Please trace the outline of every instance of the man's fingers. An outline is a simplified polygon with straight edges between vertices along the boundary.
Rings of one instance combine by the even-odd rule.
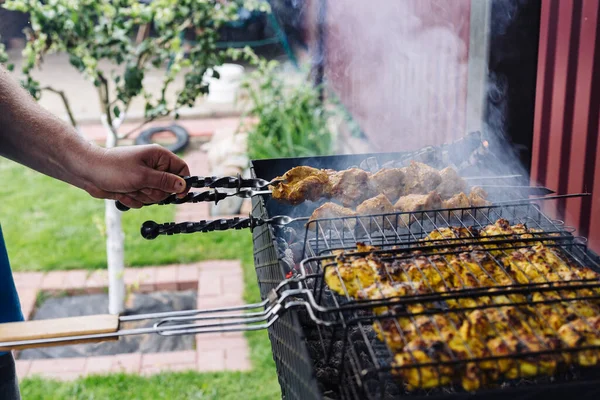
[[[140,192],[145,195],[150,199],[150,202],[155,203],[163,200],[171,194],[171,192],[165,192],[157,189],[153,189],[145,188],[146,189],[141,189]]]
[[[186,189],[186,184],[184,179],[179,176],[172,174],[172,173],[155,170],[150,170],[148,177],[146,181],[144,186],[148,187],[152,189],[157,189],[164,192],[171,193],[183,193]]]
[[[138,209],[142,207],[143,203],[127,195],[123,194],[118,194],[115,196],[117,200],[126,206],[130,208],[133,208]]]

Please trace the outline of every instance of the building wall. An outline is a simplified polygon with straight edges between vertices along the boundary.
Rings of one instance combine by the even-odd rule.
[[[532,161],[532,181],[540,183],[561,193],[574,193],[587,192],[592,193],[592,197],[572,199],[546,205],[547,211],[568,224],[578,228],[578,233],[589,238],[590,248],[600,253],[600,146],[599,135],[600,99],[600,6],[600,0],[543,0],[542,5],[537,88]]]
[[[470,0],[345,0],[341,1],[327,1],[326,18],[326,66],[325,75],[327,82],[354,117],[375,151],[399,151],[415,149],[428,145],[440,144],[460,137],[465,131]],[[312,0],[310,15],[316,19],[316,10],[319,0]]]

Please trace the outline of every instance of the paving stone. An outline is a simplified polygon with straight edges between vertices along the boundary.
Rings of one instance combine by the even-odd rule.
[[[78,373],[80,374],[84,372],[87,358],[81,357],[77,357],[75,358],[49,359],[42,359],[32,360],[31,366],[29,372],[31,376],[38,374],[42,374],[49,373],[53,374],[72,373]]]
[[[227,275],[222,278],[222,282],[225,292],[235,294],[239,294],[241,299],[243,295],[244,287],[243,276],[240,274],[230,274],[232,275]]]
[[[37,297],[38,289],[22,289],[18,290],[19,298],[21,306],[22,313],[25,319],[27,320],[31,317],[33,312],[35,308]]]
[[[178,364],[194,364],[196,361],[196,352],[192,350],[187,351],[167,352],[156,353],[152,353],[144,354],[142,358],[142,368],[153,367],[160,367],[165,365]]]
[[[199,262],[200,273],[201,272],[215,271],[224,275],[230,274],[242,271],[241,264],[239,260],[213,260],[209,261]]]
[[[244,346],[239,348],[227,348],[225,351],[225,368],[228,370],[234,370],[245,371],[251,369],[251,365],[248,354],[248,349],[244,340]]]
[[[225,369],[225,350],[221,349],[214,349],[210,350],[198,351],[197,370],[202,372],[215,371],[221,371]]]
[[[96,356],[87,358],[86,369],[86,375],[101,374],[107,374],[111,372],[113,366],[116,361],[116,356]]]
[[[198,284],[199,274],[199,270],[197,264],[193,264],[189,265],[177,265],[177,280],[178,290],[189,290],[196,289]]]
[[[43,278],[41,285],[41,289],[48,291],[59,291],[64,289],[64,282],[66,275],[66,271],[51,271],[46,274]]]
[[[143,292],[151,292],[156,290],[155,282],[156,272],[156,267],[145,267],[143,268],[125,268],[124,279],[127,286],[131,285],[137,288],[138,291]]]
[[[157,291],[164,291],[177,290],[177,266],[169,266],[165,267],[155,267],[155,278],[154,283]]]
[[[41,285],[43,278],[45,274],[42,272],[14,272],[13,277],[15,284],[18,290],[25,289],[36,289]]]
[[[198,352],[199,357],[201,352],[212,350],[225,350],[229,348],[237,348],[235,349],[243,348],[247,346],[246,340],[243,336],[241,337],[224,337],[218,340],[215,340],[210,343],[206,341],[196,342],[196,349]]]
[[[139,373],[141,366],[142,353],[130,353],[128,354],[120,354],[116,355],[112,367],[112,372],[137,373]]]
[[[201,273],[200,278],[198,282],[198,298],[213,297],[217,297],[222,295],[223,293],[222,277],[217,275],[206,275]]]
[[[16,360],[15,363],[17,377],[21,380],[29,376],[29,373],[31,365],[32,360]]]
[[[81,290],[85,289],[86,280],[87,280],[88,271],[82,270],[69,270],[71,271],[66,271],[63,283],[63,288],[66,290],[77,290],[77,289]]]
[[[86,280],[85,287],[87,293],[92,294],[100,293],[104,291],[108,286],[108,271],[105,269],[99,269],[101,270],[96,270],[89,274]]]

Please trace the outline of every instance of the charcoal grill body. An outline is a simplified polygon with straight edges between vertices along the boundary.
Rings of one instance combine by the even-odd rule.
[[[392,398],[357,381],[351,376],[355,373],[350,365],[352,357],[348,355],[349,350],[332,345],[335,340],[339,343],[348,331],[338,328],[324,328],[313,323],[300,309],[290,309],[268,331],[283,397],[289,399],[385,399]],[[600,377],[595,373],[591,376],[580,375],[576,381],[554,382],[543,379],[527,384],[502,388],[481,390],[476,393],[433,391],[429,392],[403,393],[400,397],[439,399],[475,399],[488,400],[515,399],[540,400],[572,398],[591,400],[600,398]],[[268,224],[253,229],[254,260],[261,297],[266,298],[271,290],[284,279],[289,270],[289,265],[283,260],[278,248],[278,229]],[[318,168],[342,169],[360,164],[365,158],[374,157],[382,164],[406,155],[395,153],[261,160],[252,161],[252,172],[254,177],[270,180],[296,166],[307,165]],[[253,217],[266,218],[278,215],[287,215],[295,217],[308,216],[319,204],[292,206],[280,203],[267,196],[257,196],[252,199]],[[378,379],[385,384],[395,385],[396,381],[389,375]],[[299,232],[303,232],[305,228],[302,222],[292,226]],[[595,260],[599,260],[598,255],[588,252]]]

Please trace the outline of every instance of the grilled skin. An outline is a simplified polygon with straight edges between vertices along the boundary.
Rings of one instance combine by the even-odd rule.
[[[395,211],[393,204],[389,200],[387,196],[382,193],[377,196],[366,200],[359,205],[356,209],[356,215],[373,215],[391,213]],[[367,230],[371,232],[381,229],[391,229],[395,221],[393,219],[382,217],[374,217],[370,218],[361,218],[362,226]]]
[[[269,187],[272,193],[273,198],[293,204],[299,204],[305,201],[315,201],[323,197],[330,197],[331,189],[331,185],[329,181],[329,175],[327,171],[306,166],[298,166],[293,168],[280,177],[275,178],[285,180],[285,183],[276,184]]]
[[[321,198],[331,198],[348,207],[354,207],[367,199],[382,194],[386,196],[391,203],[396,203],[401,197],[409,195],[426,195],[434,191],[446,201],[458,193],[466,193],[467,186],[465,182],[452,167],[448,167],[440,171],[423,163],[412,161],[408,167],[383,169],[373,174],[357,168],[352,168],[340,171],[328,169],[319,169],[307,166],[300,166],[292,168],[282,176],[275,178],[284,180],[270,187],[275,199],[293,204],[298,204],[304,201],[315,201]],[[473,188],[469,196],[469,205],[488,205],[486,193],[480,188]]]
[[[511,225],[504,218],[479,229],[461,227],[444,227],[431,232],[422,240],[423,246],[457,243],[451,248],[438,247],[434,255],[415,249],[412,257],[393,260],[390,256],[344,252],[338,253],[335,266],[325,270],[325,281],[332,291],[350,298],[378,300],[480,287],[489,288],[489,296],[445,300],[445,308],[434,302],[378,306],[372,311],[380,317],[372,325],[379,338],[394,352],[393,373],[399,376],[410,390],[458,384],[469,392],[503,380],[554,374],[561,365],[595,366],[599,364],[600,350],[588,350],[571,353],[557,350],[587,346],[600,346],[600,303],[590,300],[567,300],[571,297],[600,294],[597,289],[560,290],[560,285],[575,280],[600,280],[600,275],[591,269],[576,266],[547,238],[522,242],[524,248],[508,249],[506,244],[490,242],[502,238],[523,239],[539,237],[539,230],[520,224]],[[560,282],[555,290],[533,293],[528,297],[522,294],[493,294],[504,286],[520,283],[547,283]],[[428,366],[422,364],[445,362],[462,359],[461,364]],[[468,362],[474,358],[500,357],[494,360]],[[375,250],[361,245],[359,252]],[[512,355],[534,353],[517,359]],[[489,305],[494,307],[471,309],[482,305]],[[540,303],[549,300],[559,300],[553,303]],[[553,354],[542,353],[556,350]]]
[[[354,217],[358,214],[353,210],[331,202],[327,202],[315,210],[312,214],[307,224],[308,229],[314,231],[316,227],[316,223],[312,223],[314,220],[319,219],[335,218],[336,220],[330,221],[320,221],[320,227],[326,230],[336,229],[339,231],[346,229],[347,230],[353,230],[356,224],[356,220],[351,218],[344,219],[340,220],[340,218],[350,217]]]

